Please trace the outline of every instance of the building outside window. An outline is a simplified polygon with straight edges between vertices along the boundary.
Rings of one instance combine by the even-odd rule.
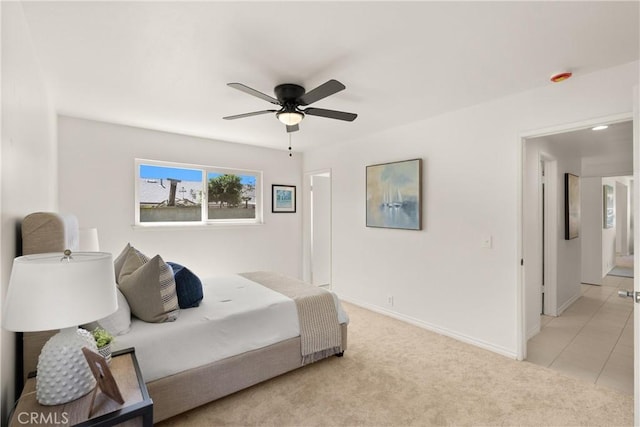
[[[223,168],[136,159],[136,225],[197,224],[260,223],[262,218],[261,185],[261,172]]]

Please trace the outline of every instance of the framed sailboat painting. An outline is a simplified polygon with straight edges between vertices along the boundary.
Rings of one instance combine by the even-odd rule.
[[[372,227],[421,230],[421,158],[403,161],[372,165],[366,166],[366,227]]]

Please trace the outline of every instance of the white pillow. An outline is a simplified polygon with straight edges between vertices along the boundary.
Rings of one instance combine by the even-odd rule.
[[[128,303],[125,297],[119,289],[117,289],[117,296],[118,308],[116,312],[104,318],[97,321],[98,325],[114,336],[123,335],[129,332],[131,324],[131,311]]]

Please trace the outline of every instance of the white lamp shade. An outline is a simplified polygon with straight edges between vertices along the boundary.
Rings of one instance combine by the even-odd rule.
[[[117,296],[112,257],[111,253],[93,252],[77,252],[71,254],[71,260],[66,260],[63,253],[51,253],[22,256],[14,259],[4,310],[3,326],[6,330],[28,332],[50,330],[70,327],[88,323],[112,314],[117,308]]]
[[[100,250],[99,247],[98,232],[96,228],[89,228],[85,229],[79,229],[79,252],[97,252]]]

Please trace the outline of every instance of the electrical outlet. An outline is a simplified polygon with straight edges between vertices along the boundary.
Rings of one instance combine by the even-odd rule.
[[[388,306],[393,307],[394,305],[394,297],[391,295],[387,297],[387,302]]]

